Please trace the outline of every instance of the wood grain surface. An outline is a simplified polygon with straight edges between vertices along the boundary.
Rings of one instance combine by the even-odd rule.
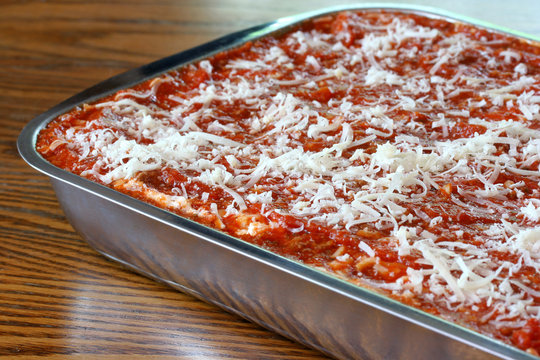
[[[315,0],[291,1],[206,0],[180,1],[167,0],[29,1],[1,0],[0,8],[0,357],[28,359],[36,358],[61,359],[76,355],[80,358],[101,359],[200,358],[312,359],[325,358],[321,354],[184,294],[126,270],[93,251],[71,228],[58,205],[48,179],[27,166],[18,155],[15,143],[20,130],[32,118],[66,98],[102,80],[129,69],[191,47],[230,32],[284,16],[332,5],[332,1]],[[457,0],[438,4],[434,1],[415,2],[424,5],[433,5],[540,36],[540,2],[534,0],[514,2],[500,0],[476,1]]]

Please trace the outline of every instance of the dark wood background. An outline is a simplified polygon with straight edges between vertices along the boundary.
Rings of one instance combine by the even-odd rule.
[[[0,0],[0,357],[63,359],[71,355],[92,359],[205,358],[315,359],[322,355],[207,304],[126,270],[102,257],[87,246],[66,221],[47,179],[29,167],[18,156],[15,141],[25,123],[62,100],[108,77],[234,31],[283,16],[333,5],[333,1],[315,0],[289,1],[207,0],[178,1],[168,0],[28,1]],[[453,11],[540,36],[540,1],[478,1],[456,0],[437,5]],[[438,4],[433,0],[417,2],[426,5]]]

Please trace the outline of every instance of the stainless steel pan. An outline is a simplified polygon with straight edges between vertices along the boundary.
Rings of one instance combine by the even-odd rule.
[[[347,9],[394,9],[473,24],[515,36],[538,40],[519,33],[448,13],[419,7],[378,4],[336,8],[289,17],[241,31],[116,76],[78,94],[33,119],[24,129],[18,139],[19,152],[29,164],[50,177],[59,201],[72,225],[91,246],[104,255],[140,273],[168,284],[332,356],[345,359],[488,359],[498,357],[512,359],[539,359],[501,342],[402,304],[372,291],[359,287],[191,221],[60,169],[45,161],[35,150],[37,134],[50,120],[82,103],[89,102],[167,71],[263,36],[282,31],[306,19]]]

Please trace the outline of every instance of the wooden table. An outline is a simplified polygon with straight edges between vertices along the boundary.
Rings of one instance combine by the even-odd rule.
[[[332,5],[333,1],[317,0],[288,1],[208,0],[177,1],[173,0],[41,1],[3,0],[0,4],[0,314],[0,357],[42,358],[57,359],[77,355],[92,359],[141,358],[227,358],[314,359],[322,355],[212,306],[133,273],[99,255],[86,245],[66,221],[47,179],[26,165],[18,155],[15,142],[20,130],[30,119],[71,95],[113,75],[233,31],[283,16]],[[534,0],[515,2],[454,0],[447,9],[540,36],[540,2]],[[429,6],[430,1],[417,2]]]

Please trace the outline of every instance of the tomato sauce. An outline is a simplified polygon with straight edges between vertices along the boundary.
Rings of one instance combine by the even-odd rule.
[[[538,142],[540,90],[540,45],[466,24],[399,12],[361,11],[340,13],[307,21],[280,35],[265,37],[178,69],[69,112],[50,123],[39,135],[37,149],[47,160],[57,166],[286,256],[494,337],[536,355],[540,352],[538,248],[540,202]],[[518,311],[519,303],[505,303],[503,292],[518,299],[527,310]],[[500,293],[488,294],[494,287]]]

